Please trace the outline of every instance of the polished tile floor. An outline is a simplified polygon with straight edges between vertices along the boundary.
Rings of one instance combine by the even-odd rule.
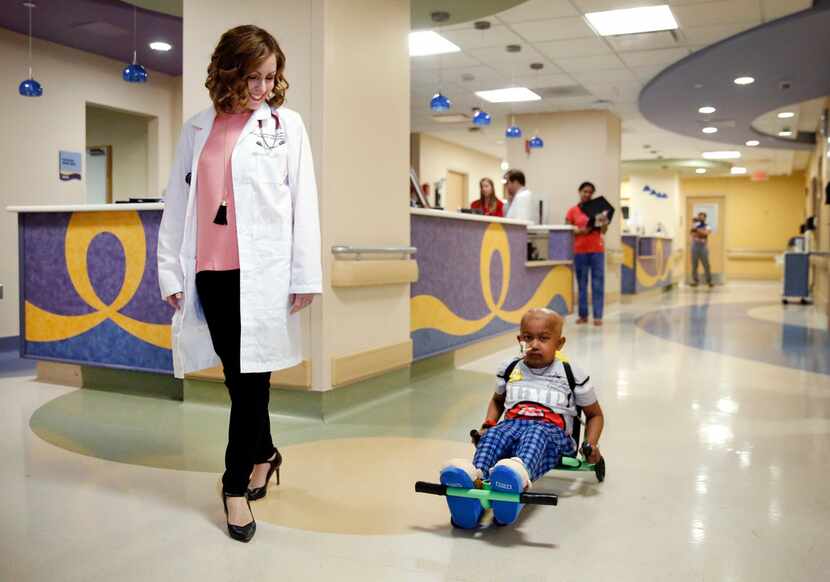
[[[608,479],[600,486],[590,474],[552,473],[535,486],[561,494],[559,507],[527,508],[516,527],[463,532],[450,528],[443,499],[413,494],[413,481],[434,478],[443,459],[473,453],[464,434],[481,420],[491,390],[493,369],[514,350],[495,354],[459,369],[416,379],[406,392],[324,422],[273,416],[274,433],[286,458],[282,483],[253,507],[260,527],[251,545],[232,543],[225,534],[217,487],[227,415],[223,409],[36,383],[29,364],[0,356],[0,577],[1,581],[261,580],[418,580],[811,581],[827,580],[830,567],[830,355],[826,320],[812,307],[780,305],[777,285],[745,284],[712,291],[683,289],[612,306],[604,328],[567,326],[566,354],[594,377],[608,421],[601,445],[608,463]]]

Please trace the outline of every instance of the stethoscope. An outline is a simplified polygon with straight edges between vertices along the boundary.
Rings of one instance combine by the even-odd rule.
[[[270,143],[264,131],[262,118],[258,120],[258,127],[259,141],[256,142],[259,146],[270,151],[285,143],[284,136],[284,132],[281,128],[280,120],[276,112],[272,111],[271,114],[275,121],[275,130],[272,141]]]

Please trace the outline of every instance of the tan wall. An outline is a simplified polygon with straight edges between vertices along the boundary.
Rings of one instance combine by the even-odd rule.
[[[763,257],[753,260],[729,258],[730,252],[746,251],[767,251],[784,252],[789,238],[798,234],[799,226],[805,220],[804,174],[800,172],[789,176],[774,177],[762,182],[754,182],[747,177],[703,178],[685,178],[681,180],[681,190],[684,196],[722,195],[726,197],[725,240],[727,256],[726,274],[728,278],[745,279],[779,279],[782,272],[771,257]]]
[[[323,313],[323,355],[326,365],[314,370],[316,387],[326,388],[332,385],[331,367],[333,360],[407,342],[410,338],[409,284],[351,289],[331,289],[329,276],[333,259],[329,250],[333,245],[384,246],[408,246],[410,242],[409,202],[406,185],[409,169],[409,60],[406,42],[410,24],[409,1],[357,0],[346,3],[339,0],[327,0],[325,4],[324,29],[323,125],[325,134],[322,167],[323,188],[322,209],[324,272],[326,280]]]
[[[149,159],[149,137],[148,133],[150,118],[97,107],[88,106],[86,112],[86,147],[112,145],[112,185],[113,201],[126,200],[131,197],[157,197],[160,193],[154,187],[151,191],[148,187]]]
[[[479,198],[479,181],[486,177],[492,179],[496,188],[497,195],[502,198],[501,178],[504,172],[500,168],[501,160],[496,157],[458,145],[450,143],[434,136],[422,133],[417,134],[419,138],[420,156],[418,163],[420,169],[419,178],[422,183],[427,182],[434,186],[435,182],[446,178],[449,170],[468,175],[468,193],[463,205],[468,208],[472,201]],[[434,190],[430,203],[434,204]],[[454,211],[458,208],[446,208]]]
[[[523,140],[507,140],[507,158],[510,166],[524,171],[528,187],[537,199],[543,199],[546,207],[546,223],[562,224],[567,210],[578,202],[578,185],[585,180],[596,184],[598,194],[603,196],[619,210],[620,204],[620,185],[621,125],[619,118],[607,111],[575,111],[515,116],[516,123],[523,129],[527,140],[536,132],[545,142],[545,147],[526,155]],[[620,238],[621,219],[616,217],[605,237],[607,251],[606,294],[612,299],[620,295],[620,266],[622,255]]]
[[[685,249],[686,232],[684,216],[683,200],[680,193],[680,184],[679,177],[675,174],[646,175],[642,174],[631,174],[628,179],[622,183],[621,192],[629,199],[625,204],[629,206],[630,218],[628,222],[632,233],[637,233],[637,226],[643,227],[645,236],[656,234],[657,224],[662,223],[664,227],[663,234],[674,238],[674,249]],[[659,192],[667,194],[669,198],[658,198],[642,190],[646,185]]]
[[[34,76],[45,88],[41,98],[25,98],[18,95],[16,86],[26,73],[26,37],[0,28],[0,70],[5,72],[6,90],[0,92],[0,159],[4,159],[4,168],[0,176],[0,208],[13,205],[78,204],[86,201],[86,184],[82,181],[61,182],[58,177],[58,151],[65,150],[83,153],[86,145],[86,104],[90,103],[156,117],[154,145],[150,154],[153,171],[148,177],[148,187],[158,193],[166,182],[174,146],[174,103],[179,80],[151,70],[151,81],[145,85],[133,85],[122,81],[119,73],[124,63],[36,39],[33,42]],[[0,281],[5,285],[6,296],[0,303],[0,338],[19,334],[18,309],[18,268],[16,215],[1,211],[0,216],[0,248],[5,249],[0,258]]]

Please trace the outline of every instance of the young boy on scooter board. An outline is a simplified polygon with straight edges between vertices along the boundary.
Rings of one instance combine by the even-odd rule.
[[[555,357],[565,343],[563,317],[550,309],[531,309],[523,316],[518,339],[523,348],[523,357],[503,364],[497,376],[496,390],[491,399],[481,431],[482,435],[472,462],[462,459],[451,459],[440,472],[441,485],[469,489],[481,486],[481,480],[489,478],[491,490],[514,494],[526,491],[533,482],[558,465],[563,455],[573,455],[576,447],[571,434],[578,407],[585,413],[587,420],[585,439],[591,446],[591,454],[587,461],[595,464],[601,457],[598,444],[605,418],[588,375]],[[463,528],[477,527],[483,511],[481,504],[476,498],[446,497],[454,525]],[[494,522],[503,525],[515,523],[523,506],[519,503],[492,501]],[[504,412],[505,418],[499,422]]]

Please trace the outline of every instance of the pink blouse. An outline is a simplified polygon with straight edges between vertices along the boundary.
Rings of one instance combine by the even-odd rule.
[[[231,156],[237,141],[252,112],[249,111],[237,114],[218,113],[201,154],[198,165],[196,190],[198,203],[196,272],[209,270],[216,271],[240,269],[236,224],[231,161]],[[213,222],[223,199],[227,199],[227,225],[218,225]]]

